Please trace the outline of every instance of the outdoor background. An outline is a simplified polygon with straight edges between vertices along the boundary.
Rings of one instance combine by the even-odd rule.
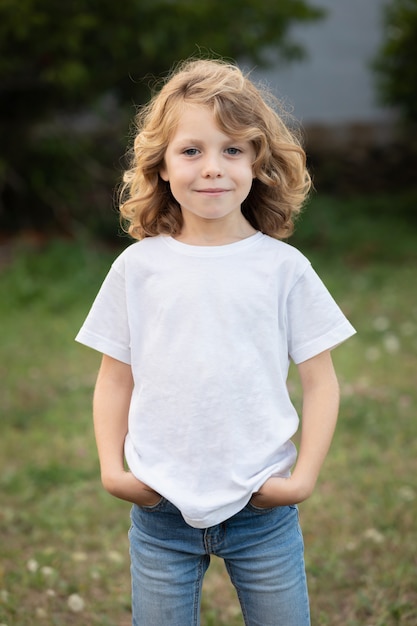
[[[123,4],[110,1],[0,0],[0,626],[127,626],[130,622],[130,588],[128,549],[129,505],[111,498],[101,488],[91,420],[91,399],[100,356],[73,341],[112,260],[131,241],[120,233],[114,195],[132,137],[132,120],[136,106],[148,99],[158,78],[165,75],[174,62],[191,55],[218,55],[238,60],[257,79],[266,80],[301,123],[315,189],[290,241],[307,255],[359,333],[333,353],[342,391],[340,418],[334,442],[314,495],[299,507],[305,540],[313,626],[388,626],[417,624],[417,533],[415,520],[417,512],[417,264],[417,136],[417,0],[280,0],[227,0],[126,0]],[[204,584],[202,626],[243,626],[237,601],[221,562],[214,558]],[[300,389],[293,370],[289,382],[296,406],[300,406]]]

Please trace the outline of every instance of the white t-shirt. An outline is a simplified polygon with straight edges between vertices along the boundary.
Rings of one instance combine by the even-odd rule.
[[[128,247],[114,262],[77,337],[77,341],[132,366],[134,386],[129,415],[129,430],[125,443],[126,460],[132,473],[178,507],[187,523],[195,528],[205,528],[222,522],[242,509],[256,490],[272,475],[288,476],[296,458],[296,451],[291,439],[298,427],[298,416],[289,396],[286,383],[290,359],[299,363],[339,344],[355,332],[305,257],[293,247],[258,232],[249,238],[223,246],[191,246],[167,236],[147,238]]]

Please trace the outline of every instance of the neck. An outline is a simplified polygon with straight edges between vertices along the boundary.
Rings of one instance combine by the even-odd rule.
[[[213,246],[225,245],[245,239],[253,235],[257,232],[243,216],[240,216],[243,218],[233,223],[225,222],[221,220],[203,220],[184,219],[183,227],[180,233],[175,237],[177,240],[190,245]]]

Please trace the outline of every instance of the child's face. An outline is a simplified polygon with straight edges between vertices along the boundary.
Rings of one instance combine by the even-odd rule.
[[[241,205],[250,192],[253,179],[253,171],[252,164],[255,158],[255,152],[250,142],[233,140],[222,132],[216,124],[211,110],[203,106],[188,104],[184,108],[178,126],[168,145],[160,174],[164,181],[169,181],[172,194],[180,205],[185,222],[189,219],[204,221],[209,220],[223,220],[241,216]]]

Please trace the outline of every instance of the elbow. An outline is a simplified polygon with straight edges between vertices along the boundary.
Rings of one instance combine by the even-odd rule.
[[[102,473],[101,476],[101,482],[103,489],[111,495],[117,495],[116,493],[117,489],[115,477],[111,474],[106,473]]]

